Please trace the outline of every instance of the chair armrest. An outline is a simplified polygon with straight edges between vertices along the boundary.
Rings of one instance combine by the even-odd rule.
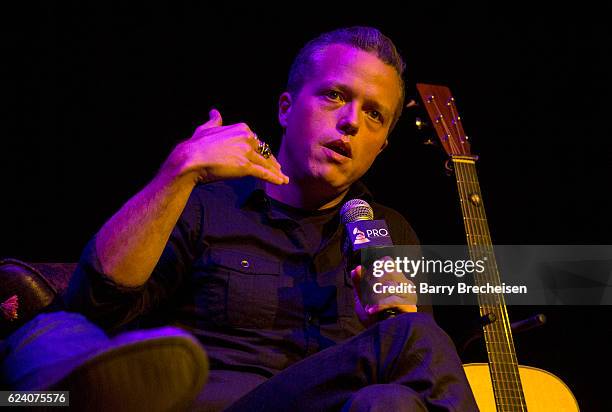
[[[19,260],[7,258],[0,260],[0,304],[7,302],[0,313],[0,338],[5,337],[51,305],[58,296],[57,291],[41,272],[33,266]],[[15,316],[11,316],[12,312],[8,308],[13,303],[17,304]]]

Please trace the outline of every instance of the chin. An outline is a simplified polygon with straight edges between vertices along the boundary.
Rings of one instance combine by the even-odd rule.
[[[348,188],[353,182],[353,181],[346,176],[342,174],[336,173],[330,173],[322,176],[322,180],[324,180],[335,192],[339,192],[344,190]]]
[[[334,192],[339,192],[349,187],[355,180],[349,170],[343,170],[336,165],[324,162],[324,163],[311,167],[311,175],[314,181],[320,182],[316,185],[327,186],[326,188]]]

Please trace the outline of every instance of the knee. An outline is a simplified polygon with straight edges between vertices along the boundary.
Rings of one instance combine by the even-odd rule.
[[[388,328],[389,331],[394,331],[394,333],[416,337],[422,340],[438,343],[441,341],[451,341],[447,334],[440,328],[431,315],[423,313],[405,313],[392,319],[387,319],[388,324],[381,324],[381,328]]]
[[[405,313],[398,316],[394,319],[407,325],[415,329],[427,329],[438,328],[438,326],[433,318],[430,314],[424,313],[415,312],[413,313]]]
[[[354,393],[342,408],[342,412],[362,412],[395,411],[401,412],[428,411],[417,392],[406,386],[395,384],[375,384],[363,388]]]
[[[388,319],[378,324],[378,331],[383,339],[394,347],[410,347],[412,352],[421,352],[423,357],[434,351],[440,354],[456,351],[454,344],[451,339],[437,324],[431,315],[420,313],[405,313],[394,318]]]
[[[404,313],[400,315],[386,320],[378,324],[380,331],[384,334],[388,334],[406,336],[417,336],[420,338],[426,338],[429,336],[436,335],[440,332],[444,333],[437,324],[431,315],[422,313]]]

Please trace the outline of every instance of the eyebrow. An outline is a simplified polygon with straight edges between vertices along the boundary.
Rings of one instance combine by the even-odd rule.
[[[382,113],[385,117],[393,115],[393,111],[387,107],[379,103],[378,101],[370,99],[366,97],[365,104],[373,109],[378,111]],[[322,86],[325,88],[336,88],[345,93],[352,95],[354,94],[352,88],[346,84],[334,82],[335,81],[324,82]]]

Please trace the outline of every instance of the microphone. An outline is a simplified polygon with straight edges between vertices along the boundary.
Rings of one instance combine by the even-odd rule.
[[[353,270],[357,265],[361,264],[367,268],[378,258],[388,256],[393,244],[385,220],[374,220],[373,208],[365,201],[361,199],[351,199],[342,206],[340,213],[341,221],[346,230],[345,240],[343,249],[347,259],[348,271]],[[395,309],[387,309],[377,314],[380,320],[395,316],[401,312]],[[376,303],[376,297],[371,293],[367,293],[365,297],[360,296],[360,300],[365,298],[369,301],[361,303]],[[362,279],[361,291],[373,289],[368,279]]]
[[[345,226],[346,232],[344,247],[345,253],[348,253],[350,267],[354,268],[357,264],[365,263],[367,256],[371,254],[366,252],[373,248],[393,246],[385,220],[374,220],[374,215],[372,207],[365,201],[361,199],[352,199],[344,203],[340,211],[341,222]]]

